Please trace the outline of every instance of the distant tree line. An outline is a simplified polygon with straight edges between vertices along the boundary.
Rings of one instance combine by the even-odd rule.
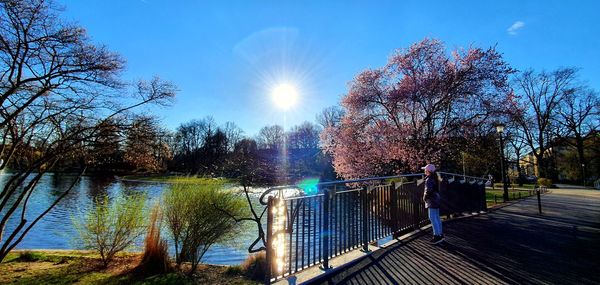
[[[314,177],[331,180],[336,178],[330,163],[330,157],[321,150],[319,136],[322,128],[314,123],[307,122],[291,127],[287,132],[279,125],[264,126],[255,137],[246,137],[243,130],[231,121],[219,126],[211,116],[206,117],[183,123],[173,132],[162,128],[157,120],[151,117],[137,117],[127,126],[120,126],[113,122],[103,124],[102,131],[90,150],[94,155],[84,162],[94,170],[100,172],[133,173],[161,173],[170,172],[182,175],[195,175],[211,177],[227,177],[236,178],[240,175],[235,162],[240,160],[240,156],[257,161],[265,171],[264,179],[274,182],[279,181],[291,182],[306,177]],[[83,161],[78,158],[75,162]]]

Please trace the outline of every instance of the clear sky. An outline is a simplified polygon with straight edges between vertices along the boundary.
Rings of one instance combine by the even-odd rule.
[[[426,1],[319,1],[252,0],[222,1],[94,0],[57,0],[66,8],[63,15],[85,27],[95,42],[104,44],[127,59],[126,79],[150,78],[155,74],[173,82],[181,89],[173,106],[165,109],[153,110],[168,128],[174,129],[181,123],[211,115],[220,124],[232,120],[250,136],[255,135],[262,126],[276,124],[291,126],[306,120],[315,122],[315,115],[325,107],[337,104],[354,76],[364,69],[381,67],[395,49],[406,47],[426,37],[441,39],[450,48],[474,46],[487,47],[495,45],[513,67],[521,70],[528,68],[551,70],[563,66],[581,67],[580,78],[600,91],[600,1]],[[271,90],[282,81],[295,85],[300,97],[297,106],[285,113],[274,105],[271,99]]]

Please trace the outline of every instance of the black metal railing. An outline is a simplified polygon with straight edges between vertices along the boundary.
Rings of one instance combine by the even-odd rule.
[[[267,283],[319,264],[324,268],[329,268],[329,260],[334,257],[359,248],[365,251],[369,251],[369,244],[390,236],[398,236],[422,227],[429,222],[423,200],[423,174],[406,175],[321,183],[303,188],[299,186],[283,186],[271,188],[263,193],[260,200],[267,205]],[[439,188],[442,199],[442,214],[486,211],[486,200],[484,179],[449,173],[438,173],[440,177]],[[292,189],[300,189],[300,195],[286,196],[286,191]]]

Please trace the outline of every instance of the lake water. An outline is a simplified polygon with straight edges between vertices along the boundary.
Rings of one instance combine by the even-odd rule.
[[[108,177],[84,176],[66,197],[50,212],[41,220],[34,227],[17,247],[17,249],[75,249],[77,234],[72,225],[72,218],[81,216],[83,212],[91,206],[95,198],[104,195],[111,197],[122,195],[130,195],[136,193],[146,193],[149,200],[147,205],[153,205],[167,188],[169,184],[152,182],[128,181],[112,176]],[[232,241],[225,244],[214,245],[204,256],[203,262],[213,264],[233,265],[241,263],[248,255],[247,248],[257,236],[256,225],[248,223],[244,231]],[[42,212],[66,189],[71,185],[75,177],[49,173],[42,178],[31,197],[26,215],[30,221]],[[8,222],[5,235],[11,232],[19,220],[20,212]],[[10,177],[6,174],[0,174],[0,185],[4,184],[4,180]],[[141,250],[141,240],[132,251]],[[162,236],[167,236],[166,231]]]

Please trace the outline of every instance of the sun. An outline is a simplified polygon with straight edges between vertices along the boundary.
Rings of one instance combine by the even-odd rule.
[[[289,109],[296,104],[298,98],[298,94],[297,89],[292,85],[287,83],[283,83],[278,85],[273,89],[272,93],[272,97],[274,102],[276,106],[284,110],[288,110]]]

